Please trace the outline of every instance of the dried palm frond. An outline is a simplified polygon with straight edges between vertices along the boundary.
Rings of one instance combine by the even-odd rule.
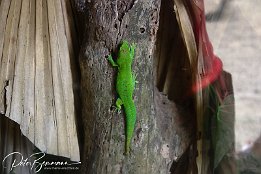
[[[67,157],[73,160],[79,160],[79,149],[76,128],[73,85],[72,68],[74,57],[72,38],[75,34],[71,27],[73,19],[71,15],[69,0],[64,1],[34,0],[7,0],[1,1],[0,8],[0,65],[1,69],[0,80],[0,112],[9,118],[20,124],[20,128],[23,134],[41,150],[47,153]]]

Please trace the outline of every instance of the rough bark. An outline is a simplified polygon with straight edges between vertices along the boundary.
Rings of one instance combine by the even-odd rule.
[[[156,159],[160,159],[158,155],[155,151],[159,151],[160,147],[156,145],[153,141],[157,141],[151,132],[154,130],[152,124],[155,119],[155,111],[153,101],[153,73],[152,68],[153,62],[152,53],[155,40],[155,36],[157,28],[159,8],[159,1],[93,1],[87,4],[87,9],[88,13],[87,20],[86,38],[83,53],[80,61],[82,77],[81,81],[83,104],[83,117],[85,131],[84,146],[83,173],[158,173],[163,172]],[[136,86],[134,98],[137,108],[137,120],[134,138],[133,137],[131,155],[127,157],[123,155],[124,151],[124,142],[125,138],[124,129],[124,114],[118,114],[111,109],[115,102],[116,97],[115,88],[115,72],[108,62],[106,57],[111,51],[115,52],[119,44],[122,39],[124,39],[137,44],[133,68],[139,82]]]
[[[191,132],[193,126],[187,124],[190,113],[182,114],[188,116],[182,119],[174,103],[170,102],[167,97],[155,90],[155,80],[157,67],[154,63],[155,59],[164,58],[155,53],[155,40],[159,22],[160,0],[130,1],[99,1],[86,1],[86,24],[85,37],[80,55],[81,81],[82,115],[84,134],[84,138],[82,158],[82,173],[157,173],[169,173],[173,160],[177,161],[189,145]],[[115,78],[116,72],[107,61],[106,56],[112,52],[116,55],[117,48],[121,40],[126,40],[137,45],[133,67],[134,72],[137,76],[137,82],[134,97],[137,109],[137,119],[135,131],[131,146],[131,151],[130,156],[124,156],[125,127],[124,122],[124,113],[118,114],[114,111],[113,107],[117,98],[115,90]],[[159,46],[160,48],[168,45],[171,41]],[[173,14],[173,6],[168,9]],[[181,61],[185,65],[187,60]],[[177,23],[174,16],[173,22]],[[171,83],[171,78],[167,81]]]

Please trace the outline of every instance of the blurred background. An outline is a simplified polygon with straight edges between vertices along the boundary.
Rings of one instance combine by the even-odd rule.
[[[210,39],[213,45],[215,54],[223,60],[224,70],[232,73],[235,97],[236,119],[235,128],[236,142],[235,146],[237,152],[242,152],[247,150],[252,147],[253,143],[258,140],[260,145],[261,137],[260,139],[261,133],[261,0],[205,0],[205,6],[207,22],[207,28]],[[259,145],[259,152],[261,151]]]

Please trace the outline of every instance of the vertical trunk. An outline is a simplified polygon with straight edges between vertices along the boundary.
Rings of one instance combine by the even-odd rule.
[[[159,154],[154,152],[160,148],[155,144],[156,138],[152,133],[154,131],[153,124],[155,120],[155,109],[153,97],[153,47],[155,43],[155,36],[158,24],[159,6],[160,1],[151,1],[147,0],[145,1],[93,1],[87,4],[87,26],[86,31],[87,35],[84,44],[80,57],[82,93],[84,130],[85,135],[84,146],[83,173],[90,173],[159,173],[164,171],[162,167],[158,167]],[[124,156],[125,133],[124,114],[118,114],[111,109],[116,100],[115,85],[115,72],[108,62],[106,56],[112,52],[115,52],[119,43],[123,39],[136,44],[135,59],[133,65],[134,74],[136,74],[138,83],[134,93],[134,99],[137,109],[137,120],[133,140],[131,144],[132,149],[130,156]]]
[[[82,115],[83,124],[84,130],[84,138],[82,158],[83,163],[82,168],[82,173],[137,173],[142,174],[153,173],[157,174],[170,172],[173,161],[177,161],[188,148],[191,138],[193,128],[190,118],[194,115],[183,111],[180,116],[174,103],[156,89],[155,84],[162,80],[164,84],[171,83],[170,87],[174,87],[173,79],[176,78],[182,79],[181,74],[183,65],[188,66],[188,60],[185,51],[184,44],[181,39],[178,28],[176,18],[173,12],[174,6],[169,6],[165,2],[161,12],[169,11],[163,14],[167,21],[163,20],[161,31],[157,36],[159,41],[163,40],[164,27],[168,27],[171,22],[174,30],[167,30],[169,34],[180,39],[175,43],[181,47],[175,48],[172,42],[174,40],[169,40],[163,44],[159,42],[155,51],[156,35],[159,23],[160,0],[130,1],[103,1],[99,0],[95,1],[86,2],[86,23],[85,37],[80,55],[81,79]],[[137,45],[133,66],[133,70],[138,82],[135,89],[134,98],[137,110],[137,119],[133,138],[131,144],[131,151],[129,156],[124,156],[125,136],[124,113],[118,114],[113,109],[117,98],[115,90],[115,79],[116,72],[107,61],[106,56],[112,53],[115,55],[121,40],[126,40]],[[159,67],[163,69],[164,65],[155,64],[154,60],[158,59],[157,62],[162,59],[169,60],[174,65],[178,59],[175,51],[168,54],[169,49],[164,49],[169,46],[176,49],[181,48],[183,52],[180,56],[184,57],[175,71],[180,71],[180,74],[169,74],[171,68],[166,72],[169,77],[168,79],[156,79]],[[179,99],[184,91],[181,86],[187,86],[190,80],[186,80],[176,89],[181,89],[183,92],[174,94],[172,90],[166,91],[168,95],[175,99]],[[79,4],[83,3],[86,1],[74,1]],[[165,64],[171,63],[166,60]],[[158,54],[161,49],[162,54]]]

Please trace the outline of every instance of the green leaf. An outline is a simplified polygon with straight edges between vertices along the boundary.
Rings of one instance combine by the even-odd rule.
[[[222,159],[232,147],[234,140],[234,117],[235,113],[234,106],[234,96],[232,95],[228,95],[228,96],[224,98],[223,102],[221,104],[218,108],[216,118],[217,127],[216,127],[214,135],[215,144],[214,159],[214,170],[218,165]]]

